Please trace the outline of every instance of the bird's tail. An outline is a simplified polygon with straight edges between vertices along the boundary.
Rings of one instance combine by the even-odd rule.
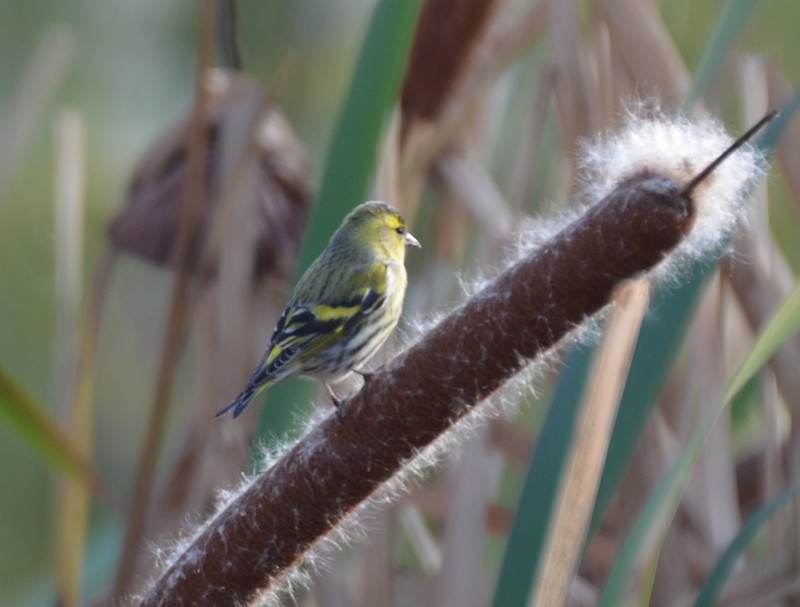
[[[266,389],[269,382],[258,384],[251,381],[247,385],[240,393],[233,402],[218,412],[214,417],[220,417],[233,410],[233,418],[238,417],[255,397]]]

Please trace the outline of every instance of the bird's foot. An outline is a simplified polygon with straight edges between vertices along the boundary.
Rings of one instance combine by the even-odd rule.
[[[335,414],[336,418],[339,423],[343,423],[344,419],[344,412],[346,400],[338,398],[331,387],[326,382],[325,387],[328,392],[331,399],[332,403],[335,408]]]
[[[327,384],[324,384],[330,396],[332,402],[335,408],[335,415],[338,422],[343,424],[345,415],[345,406],[349,399],[341,399],[336,396],[331,387]],[[355,369],[352,371],[363,378],[363,385],[362,389],[364,402],[369,402],[369,387],[374,376],[374,372],[368,372]]]
[[[337,420],[340,424],[344,424],[345,412],[345,407],[346,401],[342,401],[338,399],[334,402],[335,412],[335,416]]]
[[[363,384],[362,391],[364,395],[364,402],[369,402],[369,388],[376,372],[369,372],[357,370],[353,371],[363,378]]]

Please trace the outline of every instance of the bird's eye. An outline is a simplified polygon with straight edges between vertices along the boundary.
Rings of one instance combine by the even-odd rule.
[[[395,231],[400,235],[405,235],[407,231],[405,227],[403,226],[398,226]]]

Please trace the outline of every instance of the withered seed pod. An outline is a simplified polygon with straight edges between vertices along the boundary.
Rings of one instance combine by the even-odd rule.
[[[310,172],[305,147],[295,136],[288,122],[276,108],[263,108],[253,134],[258,186],[250,191],[261,218],[255,253],[254,268],[255,278],[274,273],[282,277],[290,277],[311,201]],[[122,210],[109,224],[108,234],[113,246],[160,266],[170,266],[177,241],[187,167],[190,118],[187,114],[165,130],[143,155],[132,176]],[[225,187],[222,165],[225,115],[231,111],[237,96],[258,93],[258,84],[244,75],[215,69],[208,72],[209,109],[205,124],[207,140],[201,217],[191,245],[190,258],[196,269]]]

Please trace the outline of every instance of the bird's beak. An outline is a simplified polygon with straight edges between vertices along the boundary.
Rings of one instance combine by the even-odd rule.
[[[421,248],[421,244],[419,242],[411,233],[407,231],[404,236],[404,241],[406,246],[413,246]]]

